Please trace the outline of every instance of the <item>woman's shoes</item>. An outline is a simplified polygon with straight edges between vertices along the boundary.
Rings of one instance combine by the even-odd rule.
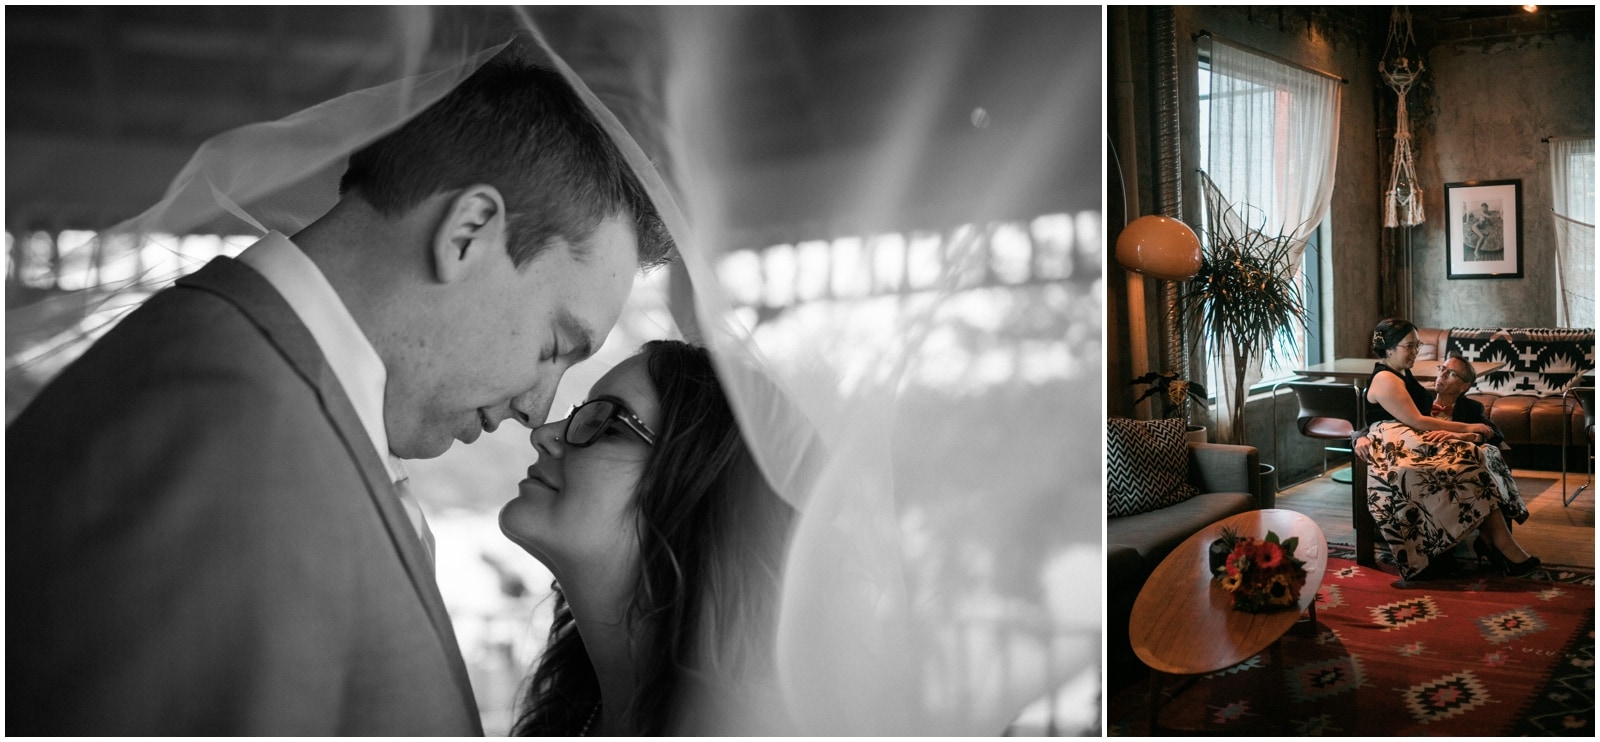
[[[1531,555],[1528,559],[1520,563],[1513,563],[1508,560],[1505,561],[1505,571],[1508,576],[1518,577],[1527,575],[1540,567],[1541,563],[1540,558]]]
[[[1527,560],[1520,562],[1512,562],[1484,538],[1480,535],[1473,544],[1474,551],[1480,560],[1486,560],[1497,569],[1509,576],[1519,577],[1524,576],[1539,568],[1541,563],[1539,558],[1530,556]]]

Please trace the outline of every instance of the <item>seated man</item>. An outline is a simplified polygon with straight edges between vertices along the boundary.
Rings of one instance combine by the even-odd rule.
[[[1494,429],[1494,434],[1486,442],[1505,450],[1510,448],[1505,443],[1503,434],[1488,417],[1484,404],[1464,396],[1476,381],[1476,373],[1472,365],[1457,353],[1453,353],[1438,368],[1439,375],[1434,386],[1436,395],[1430,416],[1462,422],[1485,424]]]

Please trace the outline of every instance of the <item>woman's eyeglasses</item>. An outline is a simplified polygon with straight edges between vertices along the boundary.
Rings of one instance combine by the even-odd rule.
[[[649,445],[654,446],[656,436],[637,416],[617,402],[605,399],[596,399],[576,405],[569,415],[563,436],[563,442],[574,447],[587,447],[598,441],[613,424],[619,422]]]

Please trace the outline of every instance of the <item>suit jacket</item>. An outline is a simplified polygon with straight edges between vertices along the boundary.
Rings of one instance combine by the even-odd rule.
[[[46,387],[7,429],[7,732],[17,734],[262,735],[482,735],[480,720],[458,646],[425,553],[350,402],[306,327],[264,278],[238,261],[221,257],[135,310]]]
[[[1489,418],[1483,404],[1462,394],[1455,402],[1451,414],[1451,419],[1456,422],[1486,424],[1494,431],[1494,435],[1485,442],[1497,446],[1504,442],[1504,436],[1498,427]]]

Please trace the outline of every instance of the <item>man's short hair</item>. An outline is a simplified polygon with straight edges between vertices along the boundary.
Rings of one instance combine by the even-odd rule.
[[[1460,360],[1465,368],[1465,373],[1461,376],[1469,388],[1476,382],[1476,371],[1472,363],[1466,359],[1460,352],[1450,352],[1446,359],[1446,363],[1452,360]]]
[[[507,249],[518,268],[533,260],[557,236],[580,248],[604,219],[620,214],[631,220],[638,242],[638,263],[646,269],[672,260],[673,242],[656,209],[619,149],[558,70],[500,56],[483,65],[455,89],[399,128],[352,154],[339,188],[341,196],[354,193],[387,217],[402,213],[436,194],[482,183],[498,188],[507,205]]]

